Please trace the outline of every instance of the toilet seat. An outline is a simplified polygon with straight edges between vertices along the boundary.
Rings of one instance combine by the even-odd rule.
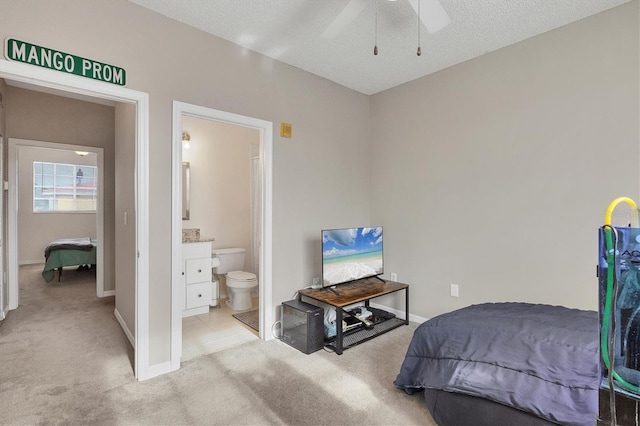
[[[231,271],[226,274],[226,282],[230,299],[225,302],[227,306],[234,310],[246,310],[252,308],[251,294],[251,290],[258,285],[258,283],[256,275],[252,273],[243,271]]]
[[[232,271],[227,273],[227,278],[229,278],[236,281],[251,281],[256,279],[256,275],[252,273],[243,271]]]

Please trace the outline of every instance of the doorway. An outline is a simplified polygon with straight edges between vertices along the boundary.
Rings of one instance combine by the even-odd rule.
[[[182,115],[182,133],[187,142],[183,142],[182,163],[190,173],[182,175],[183,181],[189,183],[182,186],[183,233],[187,236],[198,235],[205,240],[203,250],[209,251],[213,263],[214,253],[220,249],[239,249],[236,256],[244,256],[244,262],[233,269],[255,275],[256,286],[237,299],[232,297],[224,271],[213,269],[206,281],[212,281],[210,306],[200,311],[187,310],[183,314],[183,334],[181,362],[256,339],[258,334],[259,306],[259,262],[253,262],[254,254],[259,257],[259,243],[261,235],[251,232],[260,225],[252,223],[253,209],[260,210],[261,202],[255,187],[260,186],[259,160],[260,132],[254,128]],[[252,162],[257,163],[258,172],[252,182]],[[183,245],[183,249],[190,253],[193,243]],[[232,300],[243,307],[232,308]],[[189,287],[185,287],[187,300],[190,293]],[[238,320],[234,315],[240,315],[243,321]],[[229,263],[229,258],[221,263]],[[185,271],[189,270],[185,263]],[[254,219],[259,222],[259,216]]]
[[[136,161],[136,172],[135,181],[136,203],[135,221],[136,225],[136,262],[134,330],[134,374],[139,381],[167,372],[160,369],[151,370],[149,363],[149,305],[148,286],[149,262],[148,243],[149,239],[148,164],[148,147],[149,143],[148,128],[149,105],[148,94],[105,83],[29,65],[0,59],[0,78],[19,82],[37,87],[41,91],[56,91],[136,105],[136,137],[135,141]],[[8,282],[2,291],[9,290],[16,285],[18,276],[18,266],[17,255],[8,253],[7,269],[8,275]],[[9,232],[6,246],[11,247],[16,237],[13,232]],[[10,292],[7,298],[11,301],[13,297]],[[10,304],[9,309],[18,308]]]
[[[272,296],[271,265],[271,181],[273,126],[271,122],[180,102],[174,101],[173,108],[173,146],[172,179],[173,200],[182,200],[181,168],[182,162],[182,120],[184,116],[230,124],[257,130],[259,135],[260,181],[260,207],[259,269],[257,274],[261,279],[259,287],[259,337],[264,340],[269,340],[274,337],[268,331],[273,318]],[[184,296],[181,281],[182,212],[181,201],[174,202],[172,213],[172,230],[173,234],[172,255],[173,276],[172,281],[172,324],[171,347],[171,371],[179,369],[182,352],[182,309]]]
[[[18,216],[21,195],[31,198],[32,188],[25,186],[21,192],[19,183],[21,179],[27,180],[26,176],[31,175],[31,170],[21,170],[31,163],[30,159],[66,159],[71,158],[75,155],[74,151],[86,153],[81,162],[87,164],[94,164],[97,169],[97,194],[94,225],[96,229],[86,230],[96,237],[96,260],[98,265],[104,265],[104,159],[103,149],[89,146],[74,145],[10,138],[8,152],[8,175],[10,184],[7,205],[8,213],[7,228],[9,232],[8,240],[15,242],[7,247],[9,259],[19,259],[18,252],[20,248],[20,240],[19,231],[26,232],[24,228],[31,230],[41,228],[37,223],[42,223],[42,217],[37,214],[26,215],[26,211],[19,215],[24,222],[30,217],[38,220],[30,220],[21,227]],[[55,223],[50,223],[39,233],[52,232],[56,235],[62,229],[75,227],[69,223],[69,215],[54,214]],[[11,280],[8,290],[10,310],[19,306],[19,271],[15,280]],[[104,268],[96,268],[96,296],[101,297],[115,295],[114,290],[104,290]],[[57,238],[44,238],[43,243]],[[87,221],[80,219],[75,223],[82,223]],[[20,159],[25,163],[21,167],[19,164]],[[50,231],[51,224],[56,229]],[[21,203],[26,204],[25,197]],[[79,162],[80,160],[67,160]],[[75,234],[68,234],[75,237]]]

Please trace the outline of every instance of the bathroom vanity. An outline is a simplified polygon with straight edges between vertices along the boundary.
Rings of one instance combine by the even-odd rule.
[[[182,249],[182,282],[184,290],[183,317],[192,316],[209,312],[209,305],[213,302],[212,298],[213,290],[211,260],[212,240],[199,239],[183,240]]]

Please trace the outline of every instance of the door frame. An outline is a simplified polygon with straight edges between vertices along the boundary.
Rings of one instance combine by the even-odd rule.
[[[273,123],[268,121],[177,101],[173,101],[172,118],[172,260],[172,272],[171,355],[171,371],[179,370],[182,351],[182,312],[184,293],[181,285],[182,239],[182,221],[181,200],[182,176],[181,172],[182,156],[182,117],[187,116],[239,126],[252,128],[260,132],[260,144],[262,199],[262,229],[259,274],[261,280],[259,288],[259,335],[262,340],[271,340],[274,336],[267,332],[270,328],[265,325],[273,324],[272,257],[272,163],[273,141]]]
[[[18,162],[21,148],[29,147],[56,150],[71,151],[84,151],[96,154],[96,166],[98,170],[96,219],[97,259],[98,265],[104,265],[104,149],[99,147],[55,143],[51,142],[10,138],[8,142],[8,170],[9,192],[7,202],[7,210],[8,216],[7,220],[8,240],[14,242],[7,247],[9,259],[18,260],[18,252],[19,244],[18,231],[17,204],[19,195],[18,180]],[[12,273],[9,282],[9,304],[11,310],[18,307],[19,301],[18,274]],[[104,268],[97,268],[96,275],[96,293],[98,297],[115,296],[115,290],[104,291]]]
[[[0,78],[17,81],[40,87],[120,102],[136,104],[136,131],[135,154],[136,158],[135,185],[136,203],[135,207],[136,235],[136,261],[134,355],[134,375],[139,380],[144,380],[163,373],[162,369],[150,369],[149,360],[149,211],[149,172],[148,168],[149,130],[149,94],[118,86],[27,64],[0,59]],[[8,259],[7,267],[10,279],[17,280],[17,259]],[[7,245],[11,245],[13,241],[7,241]]]

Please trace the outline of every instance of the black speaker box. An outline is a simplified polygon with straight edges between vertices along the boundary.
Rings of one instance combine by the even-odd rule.
[[[283,301],[282,307],[282,326],[283,332],[282,337],[282,341],[306,354],[312,353],[322,348],[324,344],[324,333],[323,329],[324,313],[324,309],[298,300]]]

